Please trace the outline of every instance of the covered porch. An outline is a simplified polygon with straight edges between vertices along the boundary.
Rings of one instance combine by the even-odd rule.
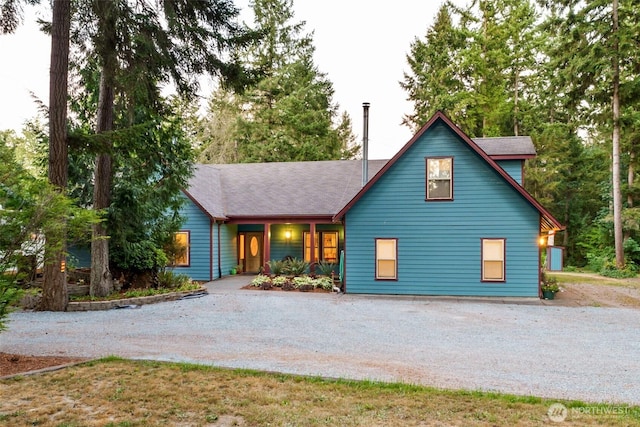
[[[250,273],[269,272],[269,261],[290,258],[302,259],[310,264],[310,272],[312,272],[316,263],[321,262],[332,263],[338,265],[340,252],[344,249],[344,226],[340,223],[334,223],[325,219],[310,220],[306,219],[287,219],[285,220],[243,221],[237,222],[237,264],[240,271]]]

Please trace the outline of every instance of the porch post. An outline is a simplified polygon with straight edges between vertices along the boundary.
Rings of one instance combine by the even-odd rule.
[[[264,223],[264,227],[263,260],[264,273],[270,273],[269,266],[266,262],[270,260],[270,223]]]
[[[310,226],[310,272],[311,274],[315,273],[315,263],[317,262],[317,258],[315,256],[316,240],[315,242],[316,227],[316,223],[311,221]]]

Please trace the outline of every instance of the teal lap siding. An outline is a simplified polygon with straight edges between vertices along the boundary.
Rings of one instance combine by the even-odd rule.
[[[538,297],[538,247],[539,213],[487,163],[446,126],[438,123],[428,130],[355,204],[345,215],[346,250],[346,289],[348,293],[484,296]],[[453,157],[453,201],[425,202],[425,157],[441,157]],[[482,238],[498,238],[506,240],[506,282],[481,282],[481,242]],[[398,278],[393,281],[375,280],[375,238],[398,238]]]
[[[223,276],[229,275],[231,268],[235,267],[238,263],[238,229],[237,225],[229,224],[223,224],[219,226],[220,238],[220,269],[219,273]],[[216,274],[218,274],[217,266],[218,261],[217,256],[214,260],[214,264],[216,268]]]
[[[213,246],[212,237],[213,233],[210,218],[201,211],[191,200],[187,200],[181,211],[181,215],[187,219],[180,230],[184,231],[188,231],[190,235],[190,265],[187,267],[176,267],[173,269],[176,273],[185,274],[195,280],[212,280],[212,250]]]

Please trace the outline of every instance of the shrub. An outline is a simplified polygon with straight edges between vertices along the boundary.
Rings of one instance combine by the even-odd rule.
[[[258,274],[251,282],[251,286],[260,287],[265,283],[271,283],[271,278],[268,276],[262,274]]]
[[[332,263],[324,261],[319,261],[316,266],[316,272],[321,275],[330,276],[334,273],[337,266],[335,263]]]
[[[607,261],[599,272],[602,276],[614,278],[631,278],[636,277],[637,273],[637,267],[632,262],[628,261],[623,269],[618,268],[613,261]]]
[[[162,288],[179,288],[188,284],[191,282],[191,278],[184,274],[178,274],[171,271],[159,271],[157,278],[158,282],[158,286]]]
[[[332,278],[327,276],[328,277],[319,277],[315,279],[315,287],[330,291],[333,290],[333,280]]]
[[[610,258],[608,254],[590,252],[587,254],[587,258],[588,262],[587,267],[590,270],[594,272],[599,272],[603,269],[605,265],[609,260]]]
[[[316,283],[315,279],[312,278],[308,276],[304,275],[305,276],[298,276],[293,278],[294,288],[299,289],[304,286],[309,286],[315,289]]]
[[[285,267],[285,261],[277,260],[271,260],[267,262],[267,264],[271,273],[277,276],[282,275]]]
[[[309,267],[309,263],[301,259],[295,258],[284,261],[283,273],[288,275],[297,276],[301,275],[306,272]]]
[[[283,276],[277,276],[271,279],[273,286],[278,287],[284,287],[282,286],[290,280],[287,277]]]

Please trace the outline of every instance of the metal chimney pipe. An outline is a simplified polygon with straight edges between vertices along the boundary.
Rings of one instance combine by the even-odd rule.
[[[367,184],[368,180],[368,138],[369,116],[369,108],[370,104],[367,102],[363,102],[363,148],[362,156],[363,154],[362,169],[362,183],[363,187]]]

